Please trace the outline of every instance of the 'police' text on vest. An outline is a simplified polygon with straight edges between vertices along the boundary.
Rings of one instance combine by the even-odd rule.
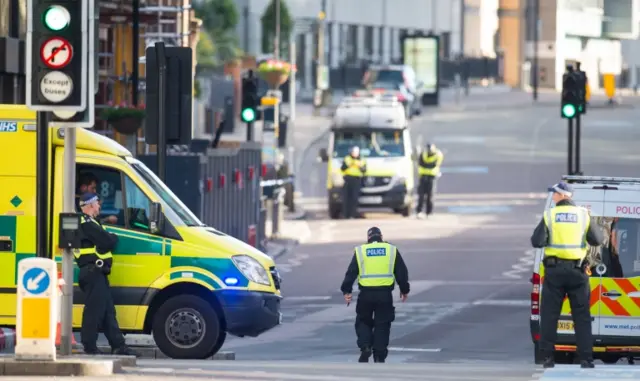
[[[370,257],[381,256],[385,256],[386,254],[386,249],[384,248],[369,248],[367,249],[366,250],[366,256]]]
[[[578,221],[578,215],[573,213],[557,213],[555,216],[555,222],[562,223],[577,223]]]

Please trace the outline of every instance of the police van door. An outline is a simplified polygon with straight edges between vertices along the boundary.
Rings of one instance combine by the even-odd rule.
[[[606,336],[629,337],[640,337],[640,189],[634,185],[625,185],[619,184],[618,189],[606,190],[605,197],[604,214],[606,218],[605,233],[605,242],[602,246],[602,259],[603,265],[602,283],[600,291],[600,335]]]
[[[576,187],[575,190],[573,200],[576,204],[587,209],[592,217],[602,217],[604,210],[604,191],[599,189],[581,189]],[[592,335],[598,335],[600,327],[600,314],[599,291],[601,284],[601,277],[593,270],[590,279],[590,288],[591,292],[590,301],[590,312],[592,316]],[[561,311],[561,315],[558,324],[558,335],[574,335],[575,333],[570,304],[569,300],[565,297]],[[589,254],[598,250],[595,248],[589,248]]]

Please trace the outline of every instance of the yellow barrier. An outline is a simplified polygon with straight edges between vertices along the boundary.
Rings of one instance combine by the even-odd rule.
[[[615,75],[613,74],[604,74],[603,77],[603,85],[605,92],[605,93],[609,99],[613,98],[615,94],[615,86],[616,88],[615,81]]]

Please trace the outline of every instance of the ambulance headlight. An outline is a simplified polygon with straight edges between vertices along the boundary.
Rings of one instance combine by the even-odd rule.
[[[252,282],[268,286],[271,283],[267,272],[263,266],[259,262],[253,258],[247,255],[236,255],[232,257],[232,261],[241,273],[248,278]]]
[[[344,184],[344,178],[342,174],[337,172],[333,172],[331,176],[332,183],[334,187],[342,187]]]

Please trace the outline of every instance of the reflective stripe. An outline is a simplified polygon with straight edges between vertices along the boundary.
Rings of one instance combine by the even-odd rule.
[[[396,247],[392,245],[388,245],[392,249],[388,267],[387,273],[381,274],[367,274],[364,256],[362,250],[362,246],[356,247],[356,255],[358,263],[360,266],[360,272],[359,277],[360,279],[383,278],[394,278],[394,269],[396,253]]]
[[[99,259],[106,260],[114,257],[111,252],[101,254],[97,252],[96,246],[87,248],[75,249],[74,248],[73,253],[75,258],[78,259],[84,255],[95,255]],[[82,222],[85,223],[89,222],[97,224],[100,228],[104,230],[104,228],[96,221],[92,218],[86,218],[83,214],[82,218]]]

